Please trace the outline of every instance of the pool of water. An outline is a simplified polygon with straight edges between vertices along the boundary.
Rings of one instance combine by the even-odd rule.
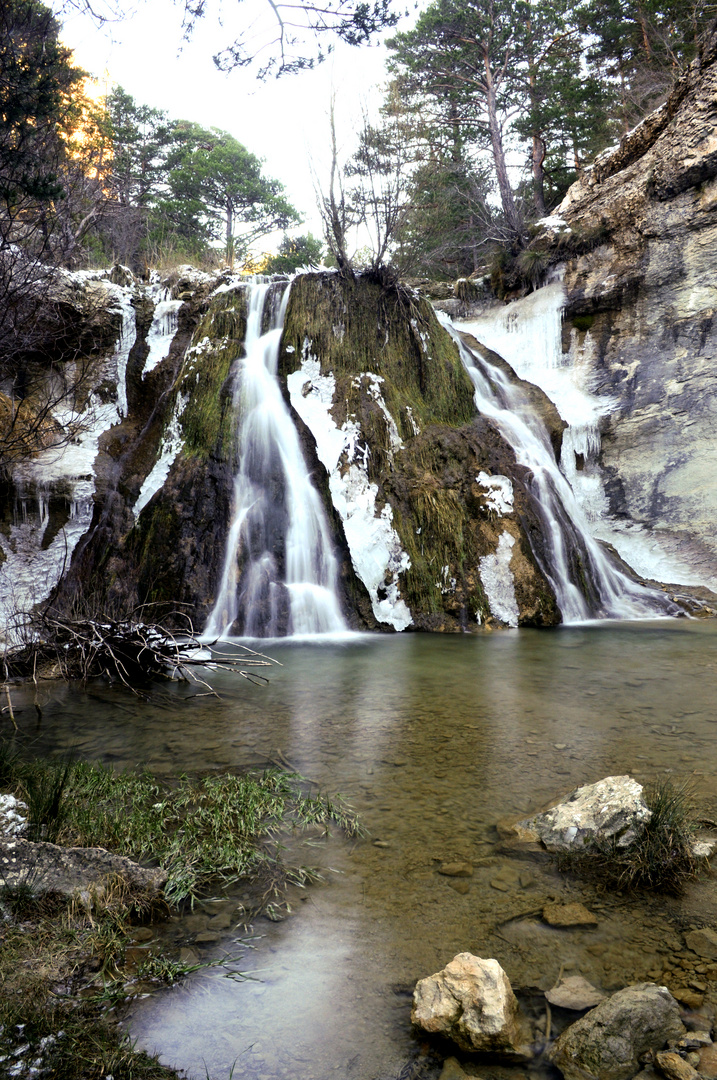
[[[324,882],[291,894],[292,913],[281,923],[258,919],[248,933],[240,927],[241,893],[210,901],[158,931],[154,948],[185,948],[185,958],[236,955],[248,981],[227,978],[222,968],[203,970],[174,989],[134,1001],[126,1021],[131,1036],[195,1078],[240,1076],[258,1080],[372,1080],[397,1076],[419,1045],[410,1027],[410,996],[415,980],[440,969],[460,950],[498,958],[514,986],[533,1002],[564,972],[583,975],[605,991],[662,974],[664,958],[682,946],[682,929],[717,919],[716,888],[708,877],[679,900],[611,897],[501,845],[497,823],[517,818],[578,786],[611,774],[630,773],[643,783],[667,776],[690,781],[705,816],[715,817],[717,760],[717,624],[682,620],[461,636],[362,636],[336,643],[275,643],[265,650],[281,662],[263,688],[222,672],[211,677],[222,698],[192,697],[196,691],[177,685],[155,703],[136,702],[120,691],[96,686],[81,694],[54,687],[43,691],[41,720],[28,707],[17,717],[39,752],[79,754],[124,768],[141,764],[170,775],[286,762],[327,791],[343,793],[359,813],[369,835],[364,839],[292,840],[290,857],[319,867]],[[546,901],[584,901],[598,917],[598,928],[561,930],[548,927],[539,916]],[[474,875],[458,880],[437,873],[442,861],[469,861]]]

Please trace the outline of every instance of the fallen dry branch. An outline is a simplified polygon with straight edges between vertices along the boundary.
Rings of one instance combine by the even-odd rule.
[[[69,681],[86,682],[93,678],[104,677],[113,682],[119,681],[136,694],[145,683],[156,678],[200,684],[212,695],[217,694],[200,671],[227,670],[252,682],[265,683],[269,680],[255,669],[269,667],[278,662],[243,645],[233,645],[230,649],[218,650],[216,642],[202,643],[187,620],[187,630],[179,632],[168,630],[160,625],[132,619],[88,618],[71,618],[50,610],[31,613],[27,620],[25,642],[8,649],[4,657],[5,676],[33,677],[36,671]]]

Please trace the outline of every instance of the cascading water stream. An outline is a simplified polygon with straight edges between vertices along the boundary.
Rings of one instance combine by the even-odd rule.
[[[505,373],[466,346],[449,320],[439,314],[439,318],[457,342],[462,360],[474,384],[476,405],[481,414],[491,419],[514,450],[518,462],[532,473],[531,487],[544,523],[544,554],[535,552],[536,558],[553,587],[564,623],[576,623],[598,618],[632,619],[651,618],[678,613],[678,608],[663,595],[637,584],[619,570],[591,535],[587,523],[570,486],[556,463],[546,430],[519,386],[511,382]]]
[[[237,439],[239,464],[234,483],[233,511],[217,599],[204,631],[207,637],[217,638],[233,633],[251,637],[337,633],[347,630],[336,595],[337,567],[321,501],[311,481],[300,447],[298,435],[276,377],[278,353],[290,288],[284,284],[252,283],[247,286],[247,324],[244,354],[237,373],[234,398],[238,421]],[[269,329],[263,329],[268,313]]]

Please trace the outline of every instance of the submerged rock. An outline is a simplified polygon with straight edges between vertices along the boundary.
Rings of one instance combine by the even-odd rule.
[[[525,1023],[519,1013],[518,1004],[507,977],[497,960],[480,958],[464,951],[457,955],[442,971],[419,981],[415,989],[411,1018],[413,1023],[425,1031],[452,1039],[462,1050],[495,1054],[511,1060],[528,1060],[532,1055]]]
[[[566,1029],[556,1041],[548,1056],[568,1080],[629,1080],[639,1072],[641,1056],[647,1052],[660,1050],[671,1040],[679,1038],[685,1030],[680,1018],[678,1004],[666,988],[655,984],[645,983],[631,986],[614,994]]]
[[[578,926],[590,926],[594,927],[598,925],[598,919],[583,904],[576,902],[566,904],[553,903],[546,905],[543,909],[543,919],[551,926],[564,928]]]
[[[556,986],[545,992],[546,999],[552,1005],[574,1011],[583,1011],[594,1007],[605,999],[605,995],[580,975],[560,979]]]
[[[628,775],[604,778],[596,783],[576,789],[567,799],[548,810],[520,823],[520,829],[532,831],[550,852],[565,852],[579,849],[597,839],[614,839],[620,848],[629,845],[635,837],[637,826],[649,820],[651,813],[644,800],[641,785]]]

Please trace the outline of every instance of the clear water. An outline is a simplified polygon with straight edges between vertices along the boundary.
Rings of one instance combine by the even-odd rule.
[[[583,975],[605,990],[661,975],[663,962],[681,945],[683,927],[717,920],[713,884],[696,884],[681,901],[603,896],[544,864],[502,850],[495,823],[522,815],[574,787],[611,774],[630,773],[643,782],[666,776],[691,779],[706,816],[715,817],[717,762],[717,625],[668,619],[651,623],[604,623],[549,632],[523,630],[476,637],[403,635],[358,637],[331,644],[278,642],[265,649],[281,661],[264,689],[221,674],[213,679],[223,699],[184,700],[191,691],[177,686],[155,705],[134,701],[121,692],[95,687],[80,695],[55,687],[45,690],[44,717],[38,724],[29,702],[17,719],[38,750],[62,753],[69,749],[126,768],[142,763],[167,774],[288,762],[322,787],[349,797],[370,833],[368,840],[289,841],[289,858],[321,867],[325,882],[292,896],[293,913],[280,924],[258,919],[248,948],[237,916],[243,892],[201,905],[192,916],[156,928],[155,949],[184,949],[200,958],[244,954],[238,966],[256,976],[249,982],[230,981],[219,969],[196,974],[179,987],[134,1002],[126,1022],[132,1037],[197,1078],[239,1076],[260,1080],[367,1080],[394,1077],[420,1045],[410,1030],[410,992],[417,979],[441,968],[460,950],[498,958],[516,988],[531,988],[534,1003],[561,971]],[[550,899],[581,900],[599,916],[598,929],[555,930],[540,922],[540,909]],[[437,874],[441,860],[470,860],[474,876],[461,882]],[[233,921],[209,942],[196,940],[222,922]]]

